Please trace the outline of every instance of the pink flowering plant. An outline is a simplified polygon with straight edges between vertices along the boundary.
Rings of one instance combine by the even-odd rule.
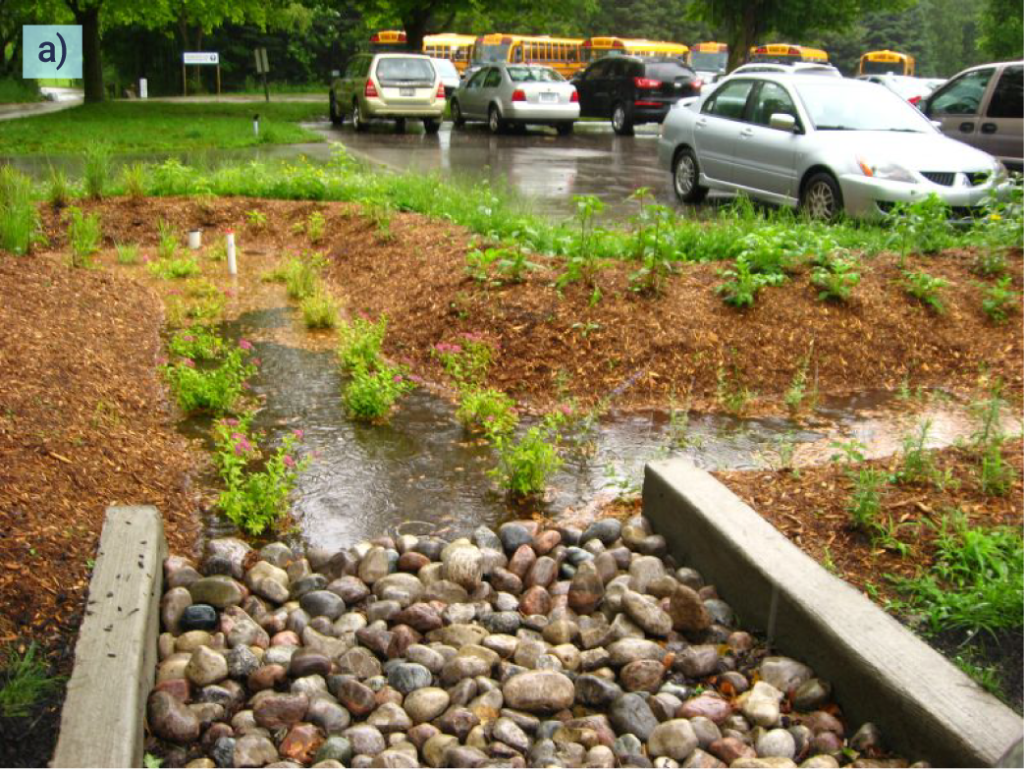
[[[488,440],[493,441],[499,436],[511,433],[519,422],[515,401],[505,393],[497,389],[471,388],[463,390],[455,417],[469,430],[483,433]]]
[[[310,457],[298,457],[296,447],[302,437],[302,431],[296,431],[286,436],[274,452],[268,453],[260,449],[258,439],[250,427],[253,416],[251,412],[238,419],[221,419],[214,423],[215,458],[225,489],[218,498],[218,506],[223,514],[249,535],[258,535],[273,527],[288,512],[288,498],[297,481],[298,475],[309,465]]]
[[[432,348],[431,354],[440,361],[446,372],[456,382],[460,389],[478,387],[482,385],[494,356],[494,347],[479,333],[467,332],[459,336],[455,342],[439,342]]]
[[[341,366],[345,371],[353,372],[360,368],[368,371],[378,367],[383,341],[386,333],[388,321],[386,316],[382,315],[375,323],[367,318],[358,317],[349,322],[345,320],[338,325],[339,342],[338,355]]]
[[[168,344],[168,350],[172,355],[193,360],[199,362],[215,361],[220,357],[225,349],[225,343],[217,334],[207,327],[200,325],[193,325],[174,334]]]
[[[488,472],[512,498],[522,499],[543,495],[548,479],[561,468],[563,462],[558,450],[560,439],[558,428],[565,417],[555,412],[545,416],[540,424],[529,428],[518,438],[512,433],[497,436],[493,441],[498,458],[498,465]]]
[[[360,366],[351,372],[351,378],[346,385],[343,392],[343,399],[349,415],[354,419],[368,421],[383,421],[388,417],[399,398],[415,388],[415,382],[398,368],[379,361],[375,370]]]
[[[162,368],[181,409],[186,413],[207,412],[222,414],[234,411],[247,385],[246,380],[256,372],[256,368],[249,358],[252,350],[252,344],[243,339],[240,345],[227,350],[216,366],[198,367],[195,360],[184,356]]]

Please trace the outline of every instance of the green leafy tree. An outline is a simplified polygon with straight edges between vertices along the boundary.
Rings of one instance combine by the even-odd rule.
[[[995,61],[1010,60],[1018,60],[1024,57],[1024,16],[1021,11],[1021,4],[1015,0],[986,0],[981,12],[980,26],[981,30],[980,47],[987,57]]]

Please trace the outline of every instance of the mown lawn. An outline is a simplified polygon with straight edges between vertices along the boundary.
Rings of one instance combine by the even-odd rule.
[[[324,118],[328,114],[326,97],[322,103],[174,103],[131,101],[86,105],[48,114],[0,122],[0,155],[76,154],[95,144],[106,142],[114,152],[168,151],[244,147],[259,144],[287,144],[321,140],[319,135],[299,126],[298,122]],[[260,137],[254,136],[252,118],[257,112],[260,116]]]

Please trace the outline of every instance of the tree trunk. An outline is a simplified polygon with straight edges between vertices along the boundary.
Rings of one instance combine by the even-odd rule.
[[[100,6],[97,4],[83,10],[79,10],[76,5],[71,8],[75,17],[76,22],[82,26],[83,44],[83,66],[84,98],[86,103],[98,103],[104,101],[105,95],[100,42]]]
[[[728,36],[729,50],[728,71],[731,71],[745,62],[749,55],[749,49],[756,44],[760,29],[758,21],[758,3],[750,2],[744,8],[740,17],[732,21],[735,25]]]
[[[407,46],[410,51],[420,53],[423,49],[423,39],[426,34],[429,21],[429,16],[423,15],[418,15],[403,19],[403,24],[407,39]]]

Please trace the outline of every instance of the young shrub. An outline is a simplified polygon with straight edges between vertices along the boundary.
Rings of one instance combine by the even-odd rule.
[[[1011,276],[1006,276],[987,286],[979,284],[984,291],[982,302],[982,311],[995,323],[1002,323],[1006,321],[1011,313],[1015,313],[1020,304],[1021,294],[1012,289],[1012,280]]]
[[[317,287],[319,272],[325,263],[323,256],[316,253],[308,252],[299,257],[293,257],[285,267],[285,281],[287,294],[290,299],[301,300],[312,295]]]
[[[495,351],[490,343],[478,333],[463,333],[457,343],[439,343],[431,350],[431,354],[440,361],[446,372],[460,388],[481,386],[485,379]]]
[[[323,238],[326,226],[326,220],[323,214],[318,211],[314,211],[310,215],[306,223],[305,230],[311,244],[319,244]]]
[[[808,393],[808,373],[811,357],[811,352],[801,360],[784,395],[784,402],[792,414],[798,413],[803,405],[805,398],[810,397],[812,410],[817,400],[816,386],[812,384],[811,391]]]
[[[137,264],[139,255],[139,248],[138,244],[132,243],[116,243],[115,246],[118,264],[125,265],[132,265]]]
[[[914,203],[897,203],[886,217],[885,226],[890,233],[890,245],[904,257],[913,254],[932,255],[955,244],[956,234],[952,223],[949,218],[949,206],[936,195],[932,194]]]
[[[718,367],[716,395],[717,401],[731,414],[735,416],[741,416],[751,401],[756,397],[756,393],[748,388],[741,380],[738,372],[734,371],[731,379],[725,364]]]
[[[301,307],[305,324],[308,329],[327,329],[336,327],[338,313],[335,301],[320,284],[311,294],[302,300]]]
[[[553,427],[545,423],[528,429],[518,440],[511,434],[496,435],[494,442],[499,464],[488,472],[511,497],[522,499],[544,494],[548,478],[559,470],[563,462],[557,451],[558,435]]]
[[[81,210],[76,207],[69,207],[65,213],[68,224],[67,234],[71,253],[71,263],[73,267],[91,268],[91,256],[98,251],[101,240],[101,232],[99,216],[95,213],[84,216]]]
[[[179,237],[173,226],[169,224],[166,220],[160,219],[157,224],[158,230],[158,256],[160,260],[172,260],[176,258],[177,253],[179,246]]]
[[[29,177],[8,166],[1,166],[0,171],[0,249],[4,250],[16,255],[24,255],[29,253],[35,244],[42,241],[43,237],[39,230],[39,216],[33,198],[32,182]]]
[[[247,361],[247,355],[252,349],[252,344],[243,339],[237,347],[232,349],[225,354],[219,366],[212,368],[199,368],[192,359],[187,358],[164,367],[165,375],[184,413],[208,412],[221,414],[233,411],[241,398],[247,379],[255,373],[256,367]]]
[[[51,165],[48,170],[46,197],[47,201],[53,209],[58,211],[66,206],[70,203],[72,192],[70,183],[67,176],[64,171]]]
[[[249,535],[259,535],[274,528],[278,521],[288,513],[288,498],[297,481],[299,473],[309,465],[309,458],[296,459],[296,445],[303,435],[299,430],[285,437],[275,452],[267,453],[259,449],[257,439],[249,432],[250,415],[240,420],[226,419],[217,421],[214,425],[216,449],[215,458],[225,489],[218,498],[218,506],[224,515]]]
[[[151,262],[146,266],[149,272],[156,277],[166,280],[179,280],[197,276],[202,272],[198,263],[193,257],[172,259],[162,259]]]
[[[414,389],[415,385],[411,380],[402,375],[398,369],[378,363],[378,368],[372,372],[362,365],[352,371],[350,379],[343,390],[343,400],[350,417],[361,421],[378,422],[386,420],[399,398]]]
[[[932,276],[923,271],[916,271],[904,270],[902,284],[905,292],[919,301],[934,312],[941,315],[946,311],[940,296],[940,290],[950,284],[947,280]]]
[[[382,315],[376,323],[364,318],[357,318],[349,322],[340,322],[339,327],[339,342],[338,355],[342,370],[353,372],[359,369],[370,370],[378,366],[382,344],[386,333],[388,321],[386,316]]]
[[[596,217],[603,211],[604,203],[594,195],[577,195],[572,198],[575,208],[575,217],[580,232],[574,237],[566,257],[564,272],[557,278],[556,285],[560,288],[572,282],[581,281],[594,288],[595,292],[590,300],[592,305],[601,297],[596,285],[596,280],[601,264],[596,247],[598,232],[595,223]]]
[[[905,436],[902,441],[903,447],[902,461],[901,466],[895,475],[897,482],[907,484],[924,483],[936,478],[937,472],[932,453],[926,447],[931,424],[931,420],[923,420],[916,433]]]
[[[146,192],[147,174],[146,166],[142,163],[137,162],[122,167],[120,177],[124,194],[130,198],[137,200],[145,196]]]
[[[224,340],[208,328],[201,325],[195,325],[175,333],[168,344],[168,349],[170,353],[178,357],[192,360],[196,362],[211,362],[221,358],[226,346]]]
[[[819,301],[829,301],[844,302],[848,301],[853,289],[859,284],[861,276],[857,269],[857,263],[853,260],[838,258],[828,259],[828,264],[813,268],[811,275],[811,283],[820,290],[818,296]]]
[[[265,229],[267,224],[267,219],[266,215],[257,209],[253,209],[246,212],[245,213],[246,220],[249,228],[255,231],[261,231]]]
[[[518,423],[518,417],[513,399],[501,391],[494,389],[470,388],[463,392],[455,417],[468,429],[484,433],[489,440],[494,441],[497,437],[511,433]]]
[[[747,259],[741,256],[735,260],[735,269],[725,268],[718,273],[727,280],[716,288],[716,292],[722,296],[725,303],[741,309],[752,306],[760,289],[766,286],[778,286],[786,279],[782,273],[756,273],[752,271]]]
[[[98,199],[104,196],[111,177],[111,150],[109,146],[103,143],[94,143],[89,146],[85,153],[85,191],[88,197]]]

